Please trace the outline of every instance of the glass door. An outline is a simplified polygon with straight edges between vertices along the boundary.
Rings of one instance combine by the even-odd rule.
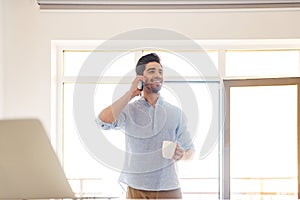
[[[295,78],[279,78],[277,79],[225,80],[225,87],[227,100],[226,104],[227,112],[225,137],[225,149],[224,153],[225,173],[229,174],[226,181],[227,184],[225,194],[232,199],[298,199],[298,118],[299,103],[298,102],[299,79]]]

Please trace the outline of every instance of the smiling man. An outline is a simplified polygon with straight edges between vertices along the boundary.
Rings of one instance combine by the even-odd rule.
[[[189,160],[193,158],[194,148],[190,134],[187,129],[185,118],[183,112],[177,107],[167,102],[161,97],[160,92],[164,80],[163,68],[160,62],[160,58],[155,54],[151,53],[140,58],[136,66],[136,77],[133,81],[129,90],[121,97],[111,105],[106,108],[99,114],[98,121],[101,127],[105,129],[116,128],[120,128],[124,129],[126,136],[126,157],[123,170],[120,177],[120,181],[128,186],[127,195],[127,199],[181,199],[182,197],[180,186],[177,173],[176,161],[181,160]],[[166,158],[162,154],[163,141],[171,141],[177,144],[171,160]],[[142,94],[141,98],[129,104],[131,99]],[[141,82],[143,88],[137,88]]]

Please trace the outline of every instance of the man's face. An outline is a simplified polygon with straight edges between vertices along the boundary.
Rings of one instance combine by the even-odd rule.
[[[146,79],[145,84],[146,89],[153,92],[154,93],[158,93],[160,90],[162,86],[163,80],[163,71],[162,67],[159,63],[155,62],[148,62],[150,63],[146,64],[143,74]]]

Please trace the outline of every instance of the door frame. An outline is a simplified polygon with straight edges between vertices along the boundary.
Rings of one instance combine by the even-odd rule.
[[[299,99],[300,91],[300,77],[286,77],[282,78],[264,78],[242,79],[223,79],[224,86],[225,114],[224,130],[223,141],[223,154],[222,163],[223,169],[221,185],[222,183],[222,195],[224,199],[230,199],[230,177],[231,179],[230,172],[230,88],[233,87],[261,86],[269,86],[292,85],[297,85],[297,152],[298,164],[297,171],[299,175],[300,169],[300,139],[299,135],[300,131],[300,103]],[[298,175],[298,199],[300,199],[300,178]]]

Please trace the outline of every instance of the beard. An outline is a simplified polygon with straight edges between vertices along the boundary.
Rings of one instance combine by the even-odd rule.
[[[162,86],[162,80],[151,79],[149,82],[150,82],[150,83],[146,85],[147,89],[153,93],[157,93],[161,90]],[[158,82],[155,81],[160,81]]]
[[[161,86],[153,87],[151,89],[153,94],[154,93],[158,93],[161,89],[162,86],[160,85]]]

